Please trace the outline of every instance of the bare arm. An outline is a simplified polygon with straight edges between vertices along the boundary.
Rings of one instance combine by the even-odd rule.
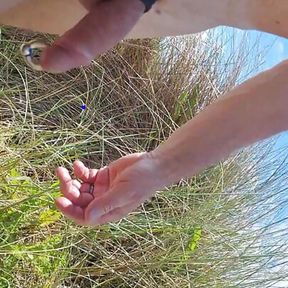
[[[255,29],[268,32],[286,37],[288,36],[288,0],[176,0],[158,0],[151,11],[143,16],[143,3],[137,0],[114,0],[110,1],[96,0],[80,0],[89,9],[89,13],[81,6],[79,0],[27,0],[23,1],[17,0],[10,1],[0,0],[0,10],[7,7],[7,2],[22,2],[13,8],[0,14],[0,23],[45,32],[61,34],[74,26],[68,33],[64,34],[47,53],[42,63],[45,70],[62,72],[78,66],[87,64],[98,55],[109,49],[123,38],[139,38],[186,34],[198,32],[221,25],[231,26],[246,29]],[[74,25],[82,18],[78,25]]]
[[[288,128],[288,60],[271,69],[257,76],[241,85],[208,107],[202,112],[172,134],[169,139],[152,152],[139,154],[132,154],[112,162],[109,166],[99,170],[89,169],[77,160],[74,164],[74,174],[83,181],[83,187],[77,192],[68,171],[64,168],[58,168],[57,173],[61,183],[61,190],[64,197],[58,198],[56,202],[58,208],[65,215],[80,224],[93,226],[119,220],[124,217],[153,195],[157,191],[184,178],[194,175],[209,166],[228,156],[234,151],[264,138],[271,136]],[[89,189],[89,185],[93,188],[94,194],[81,193],[84,189]]]
[[[154,159],[157,160],[163,174],[163,179],[169,179],[166,184],[170,184],[182,178],[191,176],[208,166],[226,157],[234,151],[255,142],[288,129],[288,60],[272,69],[260,74],[239,86],[235,89],[216,102],[212,104],[197,116],[180,128],[164,143],[154,151],[151,152]]]
[[[284,37],[288,37],[288,0],[242,0],[237,2],[241,5],[246,5],[246,8],[242,10],[248,17],[243,16],[242,25],[240,20],[240,22],[236,23],[236,27],[247,29],[254,29],[270,33]],[[237,8],[234,12],[235,18],[237,13]],[[246,2],[246,4],[243,3]]]

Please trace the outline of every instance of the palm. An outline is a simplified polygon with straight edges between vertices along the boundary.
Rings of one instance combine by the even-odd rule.
[[[63,197],[56,199],[56,204],[59,210],[65,215],[79,224],[84,225],[96,225],[118,220],[124,217],[131,211],[153,194],[155,190],[151,175],[154,173],[150,168],[148,159],[145,159],[145,154],[133,154],[122,158],[99,170],[93,169],[88,169],[81,161],[75,161],[73,166],[75,175],[80,181],[71,178],[67,169],[61,167],[57,169],[57,175],[60,181],[60,186]]]

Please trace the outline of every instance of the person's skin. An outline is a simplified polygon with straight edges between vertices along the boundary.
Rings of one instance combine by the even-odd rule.
[[[151,11],[143,16],[144,6],[140,0],[79,0],[89,13],[75,26],[78,20],[85,15],[85,11],[76,0],[0,0],[0,11],[3,6],[19,4],[5,13],[0,13],[0,22],[6,24],[23,28],[29,28],[46,32],[61,34],[71,26],[70,30],[59,38],[43,55],[42,64],[44,70],[51,72],[63,72],[82,65],[88,65],[90,61],[119,42],[122,38],[151,37],[170,35],[180,35],[198,32],[221,25],[236,27],[244,29],[256,29],[287,37],[288,33],[288,0],[176,0],[157,0]]]
[[[5,11],[11,8],[20,2],[24,0],[8,0],[10,1],[4,0],[0,0],[0,9],[1,13],[3,11]]]
[[[63,167],[57,168],[57,175],[60,180],[63,197],[57,199],[56,204],[59,210],[69,218],[82,225],[93,226],[119,220],[127,215],[142,203],[150,198],[157,191],[180,180],[191,176],[214,163],[226,157],[234,151],[240,148],[280,132],[288,128],[288,60],[272,69],[262,73],[241,85],[208,107],[202,112],[173,133],[169,139],[153,151],[140,154],[134,154],[123,157],[106,167],[99,170],[89,169],[77,160],[74,164],[74,175],[81,180],[82,184],[76,180],[72,180],[67,170]],[[92,194],[89,193],[90,184],[94,184],[94,190]]]
[[[113,0],[109,1],[81,0],[82,3],[90,12],[72,29],[68,31],[54,43],[52,47],[48,48],[44,53],[41,64],[44,70],[51,72],[63,72],[82,65],[89,65],[96,56],[106,51],[114,46],[127,35],[144,13],[145,7],[141,1],[137,0]],[[105,26],[100,24],[105,22]]]
[[[63,72],[82,65],[89,65],[95,57],[111,48],[128,34],[143,15],[144,10],[144,6],[142,2],[138,0],[111,0],[107,1],[95,0],[79,0],[89,12],[78,24],[62,36],[44,53],[41,63],[45,71],[54,72]],[[278,35],[288,37],[288,31],[287,26],[288,0],[252,0],[240,0],[223,0],[219,1],[203,0],[190,0],[185,2],[188,11],[197,11],[196,14],[200,14],[199,21],[195,31],[201,31],[221,25],[231,26],[246,29],[258,29],[264,31],[271,32]],[[170,14],[181,19],[178,14],[186,12],[181,10],[177,13],[177,1],[173,0],[158,0],[155,5],[159,11],[165,10],[165,3],[168,8],[165,14]],[[195,23],[188,24],[186,20],[177,24],[172,34],[177,34],[178,29],[182,33],[189,33],[190,29],[189,27]],[[187,26],[187,31],[183,26]],[[157,22],[155,25],[162,24]]]
[[[57,208],[69,218],[82,225],[94,226],[121,219],[154,194],[156,190],[160,190],[184,177],[189,177],[212,164],[226,157],[235,150],[287,129],[288,117],[286,111],[288,101],[287,92],[288,62],[282,64],[244,83],[205,110],[171,135],[168,140],[153,151],[129,155],[118,160],[99,170],[89,169],[79,161],[74,162],[74,175],[79,180],[72,180],[67,170],[63,167],[57,168],[57,175],[60,180],[63,197],[56,199]],[[42,64],[45,70],[53,72],[62,72],[81,65],[87,65],[95,56],[111,48],[130,31],[143,14],[144,6],[139,0],[81,0],[90,13],[77,25],[57,40],[43,55]],[[216,0],[187,1],[186,5],[195,4],[194,9],[210,14],[213,23],[199,24],[203,29],[221,24],[248,29],[253,28],[288,37],[288,0],[282,0],[221,0],[222,4],[227,3],[224,10],[218,8]],[[0,0],[0,9],[9,8],[5,0]],[[177,1],[173,0],[172,6],[177,10]],[[215,5],[215,9],[206,9],[211,3]],[[89,193],[91,184],[95,185],[93,193]],[[9,5],[19,2],[10,0]],[[172,0],[158,0],[164,3]]]

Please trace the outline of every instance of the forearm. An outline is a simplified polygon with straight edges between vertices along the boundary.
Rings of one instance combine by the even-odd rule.
[[[227,10],[224,14],[222,25],[232,26],[237,28],[258,30],[271,33],[279,36],[288,37],[288,1],[286,0],[229,0],[229,5],[227,5]]]
[[[166,182],[165,185],[169,185],[183,178],[189,177],[226,157],[234,151],[287,129],[288,125],[288,62],[286,61],[270,70],[260,74],[239,86],[219,100],[208,107],[194,118],[173,133],[170,138],[151,153],[152,158],[155,159],[159,166],[159,170]]]
[[[288,0],[213,0],[215,1],[207,0],[157,0],[154,7],[158,14],[148,14],[140,20],[140,25],[137,26],[130,36],[154,36],[173,35],[186,34],[198,32],[214,27],[222,25],[251,30],[250,29],[263,31],[286,37],[288,36]]]

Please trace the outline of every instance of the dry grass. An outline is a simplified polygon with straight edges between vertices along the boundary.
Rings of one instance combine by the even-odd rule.
[[[124,42],[112,51],[100,57],[88,68],[76,70],[62,75],[51,75],[32,71],[26,67],[17,52],[21,43],[30,36],[14,30],[4,29],[1,34],[0,121],[0,236],[0,287],[265,287],[269,287],[274,275],[264,276],[261,269],[267,261],[258,245],[268,234],[254,229],[253,219],[263,214],[253,212],[251,208],[271,199],[267,190],[259,199],[258,177],[254,162],[247,157],[253,155],[251,151],[236,156],[230,160],[206,171],[186,183],[182,183],[158,195],[119,223],[103,226],[96,229],[85,229],[72,224],[55,211],[53,200],[59,191],[53,170],[60,164],[69,167],[75,158],[80,158],[92,167],[99,167],[127,153],[152,149],[180,125],[192,117],[222,93],[234,86],[241,73],[244,61],[248,56],[245,48],[228,57],[230,65],[222,65],[222,43],[199,35],[188,38],[175,38]],[[88,107],[86,111],[81,110],[82,103]],[[278,261],[277,255],[271,252],[272,258]],[[281,280],[285,277],[285,273],[279,273]],[[276,185],[275,181],[266,186]]]

